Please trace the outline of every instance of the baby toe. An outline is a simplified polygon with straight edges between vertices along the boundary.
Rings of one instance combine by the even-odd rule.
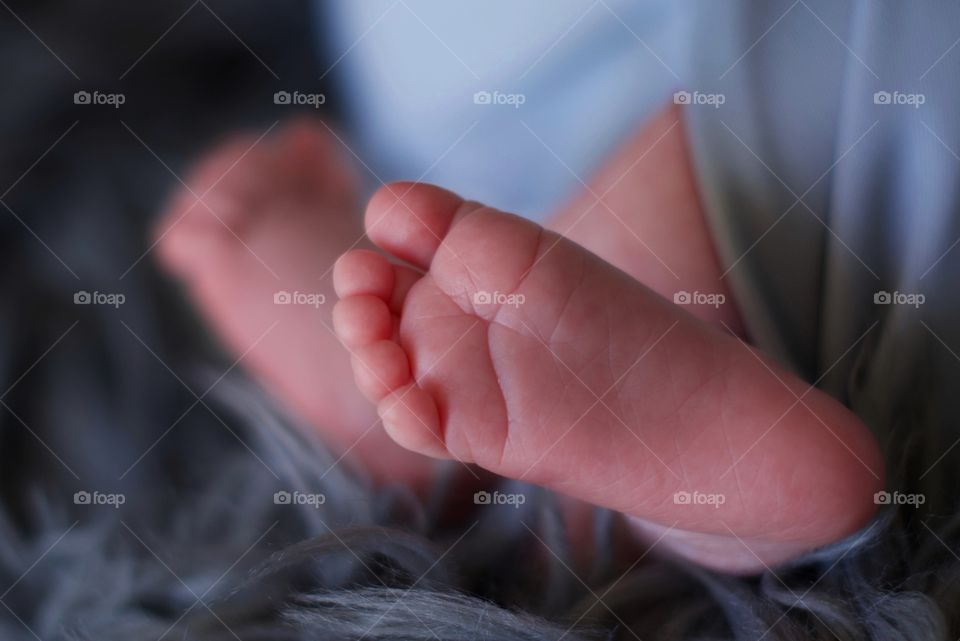
[[[365,295],[375,296],[386,301],[390,301],[394,287],[394,267],[382,256],[373,251],[365,250],[352,250],[342,255],[335,264],[333,276],[335,292],[341,299],[352,296]]]
[[[411,377],[409,363],[406,353],[397,343],[385,339],[356,349],[351,359],[356,383],[361,392],[372,402],[378,402],[394,390],[409,382]]]
[[[393,334],[394,322],[387,304],[380,298],[369,295],[348,296],[337,302],[333,310],[333,318],[334,328],[339,338],[349,347],[358,347],[368,345],[377,341],[389,339]]]
[[[451,458],[442,437],[438,410],[434,399],[426,392],[413,382],[392,392],[381,400],[378,405],[378,413],[388,434],[401,446],[412,451],[436,458]]]
[[[480,205],[468,202],[451,192],[431,185],[399,182],[382,187],[371,198],[366,211],[365,222],[367,234],[376,245],[403,260],[426,270],[455,218],[466,206],[473,207]]]

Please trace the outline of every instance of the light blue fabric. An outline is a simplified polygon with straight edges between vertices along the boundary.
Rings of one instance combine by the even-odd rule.
[[[851,406],[880,437],[892,459],[914,441],[923,453],[906,475],[945,509],[954,505],[960,410],[960,243],[960,157],[960,5],[944,2],[749,2],[739,0],[705,4],[691,25],[691,82],[704,91],[725,93],[728,101],[719,109],[690,108],[686,111],[689,139],[707,215],[729,279],[754,341]],[[921,305],[875,303],[883,291],[924,299]]]
[[[334,63],[331,71],[344,91],[357,152],[382,180],[420,178],[440,184],[495,206],[537,218],[564,201],[602,160],[657,107],[670,96],[682,68],[679,15],[664,1],[607,0],[603,3],[563,0],[472,0],[464,2],[369,0],[337,0],[320,3],[319,8]],[[474,104],[475,92],[522,94],[521,106]]]
[[[332,51],[348,53],[336,64],[361,154],[383,179],[422,177],[534,219],[568,197],[603,157],[679,87],[696,97],[722,95],[723,105],[689,104],[683,114],[707,218],[737,303],[755,343],[848,404],[872,427],[892,455],[915,439],[924,453],[908,477],[921,481],[931,499],[951,500],[950,480],[960,455],[960,321],[960,218],[957,205],[960,186],[960,5],[932,0],[788,1],[707,0],[578,2],[489,0],[474,2],[340,0],[323,4],[334,26]],[[523,92],[526,102],[519,108],[472,104],[474,91]],[[924,296],[923,305],[874,303],[880,292]]]

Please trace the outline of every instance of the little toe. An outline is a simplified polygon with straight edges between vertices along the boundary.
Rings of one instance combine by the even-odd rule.
[[[398,444],[409,450],[436,458],[452,458],[444,445],[438,411],[435,401],[429,394],[412,382],[388,394],[378,403],[378,413],[386,431]]]

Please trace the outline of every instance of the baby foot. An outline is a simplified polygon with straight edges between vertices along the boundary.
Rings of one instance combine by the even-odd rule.
[[[348,252],[337,263],[334,280],[340,300],[334,312],[336,329],[354,351],[353,368],[359,388],[374,402],[389,434],[415,452],[474,463],[497,474],[522,479],[634,516],[641,531],[658,533],[673,551],[720,569],[748,572],[853,532],[873,514],[872,494],[881,487],[882,461],[871,435],[849,411],[725,332],[708,326],[574,243],[519,217],[499,212],[428,185],[394,184],[374,194],[366,213],[367,234],[379,247],[416,268],[391,265],[380,255],[367,251]]]
[[[378,419],[351,381],[349,355],[332,331],[332,265],[337,257],[363,237],[356,179],[334,139],[325,128],[304,119],[261,141],[242,136],[226,142],[201,161],[156,225],[157,253],[162,265],[181,279],[196,305],[225,347],[290,409],[320,430],[331,447],[342,452],[348,450],[366,462],[376,478],[417,483],[425,479],[432,465],[428,459],[400,448],[379,428]]]

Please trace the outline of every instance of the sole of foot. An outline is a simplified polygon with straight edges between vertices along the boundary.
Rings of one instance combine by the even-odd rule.
[[[354,353],[352,364],[359,389],[374,402],[389,434],[405,448],[430,456],[473,463],[502,476],[529,481],[633,517],[639,531],[656,536],[670,551],[718,569],[748,573],[834,540],[861,527],[874,512],[873,493],[882,487],[883,467],[877,444],[862,423],[838,402],[809,386],[735,337],[704,323],[576,244],[530,222],[425,184],[395,183],[376,192],[366,210],[366,231],[371,240],[396,261],[370,251],[347,252],[337,263],[333,279],[340,299],[334,312],[336,330]]]

